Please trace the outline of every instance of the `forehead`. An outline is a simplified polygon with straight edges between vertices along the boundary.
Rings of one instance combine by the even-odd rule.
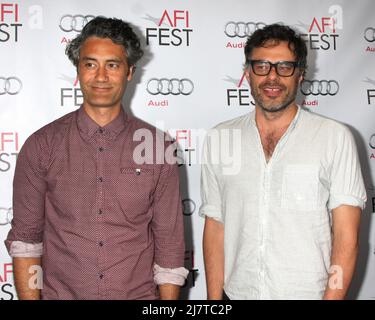
[[[80,58],[88,57],[88,56],[99,59],[100,58],[106,58],[110,57],[114,58],[115,57],[119,59],[126,59],[126,54],[125,50],[123,46],[115,43],[109,38],[90,37],[84,41],[80,49]]]
[[[287,41],[281,41],[269,40],[261,47],[254,48],[251,55],[251,59],[256,60],[268,60],[272,62],[283,61],[295,61],[295,56],[293,52],[289,47]]]

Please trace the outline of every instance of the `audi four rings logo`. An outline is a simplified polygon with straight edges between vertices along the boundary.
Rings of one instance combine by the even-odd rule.
[[[195,203],[192,199],[186,198],[188,199],[183,199],[182,202],[183,210],[183,214],[186,216],[190,216],[194,213],[196,209],[196,205]]]
[[[328,95],[335,96],[339,91],[339,83],[335,80],[303,80],[300,89],[303,95],[312,95],[314,96],[321,95],[325,96]]]
[[[0,207],[0,226],[4,226],[11,223],[11,222],[13,218],[13,209],[11,208],[6,208]]]
[[[10,77],[4,78],[6,77],[0,77],[0,95],[6,95],[4,94],[14,95],[18,94],[21,91],[22,87],[22,83],[20,79],[16,77]]]
[[[370,148],[375,149],[375,134],[374,134],[370,137],[369,142],[369,144]]]
[[[244,38],[250,36],[253,32],[266,26],[266,24],[261,22],[253,23],[255,22],[236,22],[230,21],[225,25],[225,29],[224,32],[227,36],[232,38],[237,37]]]
[[[71,31],[81,32],[84,26],[91,20],[95,18],[95,16],[91,15],[86,15],[86,16],[78,14],[76,15],[70,15],[68,14],[61,17],[59,26],[62,31],[67,32],[73,32]]]
[[[191,80],[186,78],[180,79],[174,78],[170,79],[164,78],[159,79],[157,78],[153,78],[148,81],[147,86],[147,92],[154,96],[159,94],[164,95],[189,95],[193,92],[194,88],[194,84]]]
[[[369,27],[365,29],[364,34],[364,38],[369,42],[374,42],[375,40],[375,28],[371,27]]]

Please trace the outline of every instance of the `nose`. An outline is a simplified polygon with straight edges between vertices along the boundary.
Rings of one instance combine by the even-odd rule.
[[[268,78],[273,79],[277,78],[278,76],[276,69],[276,65],[271,65],[270,71],[268,75],[267,76]]]
[[[108,76],[107,71],[105,66],[99,66],[96,73],[96,77],[97,81],[103,82],[108,80]]]

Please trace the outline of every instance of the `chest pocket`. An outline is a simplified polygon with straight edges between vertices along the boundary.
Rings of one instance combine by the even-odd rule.
[[[281,208],[289,210],[306,211],[316,210],[318,208],[319,176],[319,167],[315,165],[287,165],[283,174],[282,187]]]
[[[154,169],[138,167],[122,167],[117,178],[116,191],[118,201],[120,206],[127,215],[138,215],[147,212],[151,204],[154,186]]]

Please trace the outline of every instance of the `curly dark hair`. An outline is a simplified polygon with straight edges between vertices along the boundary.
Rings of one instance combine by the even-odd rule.
[[[68,57],[76,67],[78,67],[80,48],[86,39],[93,36],[101,38],[109,38],[115,43],[123,46],[127,55],[127,61],[129,66],[134,66],[139,59],[143,56],[143,51],[141,48],[140,41],[128,23],[116,18],[108,18],[101,16],[97,16],[85,25],[81,33],[67,45],[65,52]]]
[[[299,68],[303,71],[307,68],[307,47],[305,42],[293,29],[288,26],[283,25],[279,24],[272,24],[264,27],[264,28],[256,30],[248,39],[246,43],[244,51],[245,53],[245,66],[248,67],[250,63],[251,55],[254,48],[258,48],[264,46],[267,41],[271,40],[280,41],[284,41],[288,42],[288,46],[294,53]]]

